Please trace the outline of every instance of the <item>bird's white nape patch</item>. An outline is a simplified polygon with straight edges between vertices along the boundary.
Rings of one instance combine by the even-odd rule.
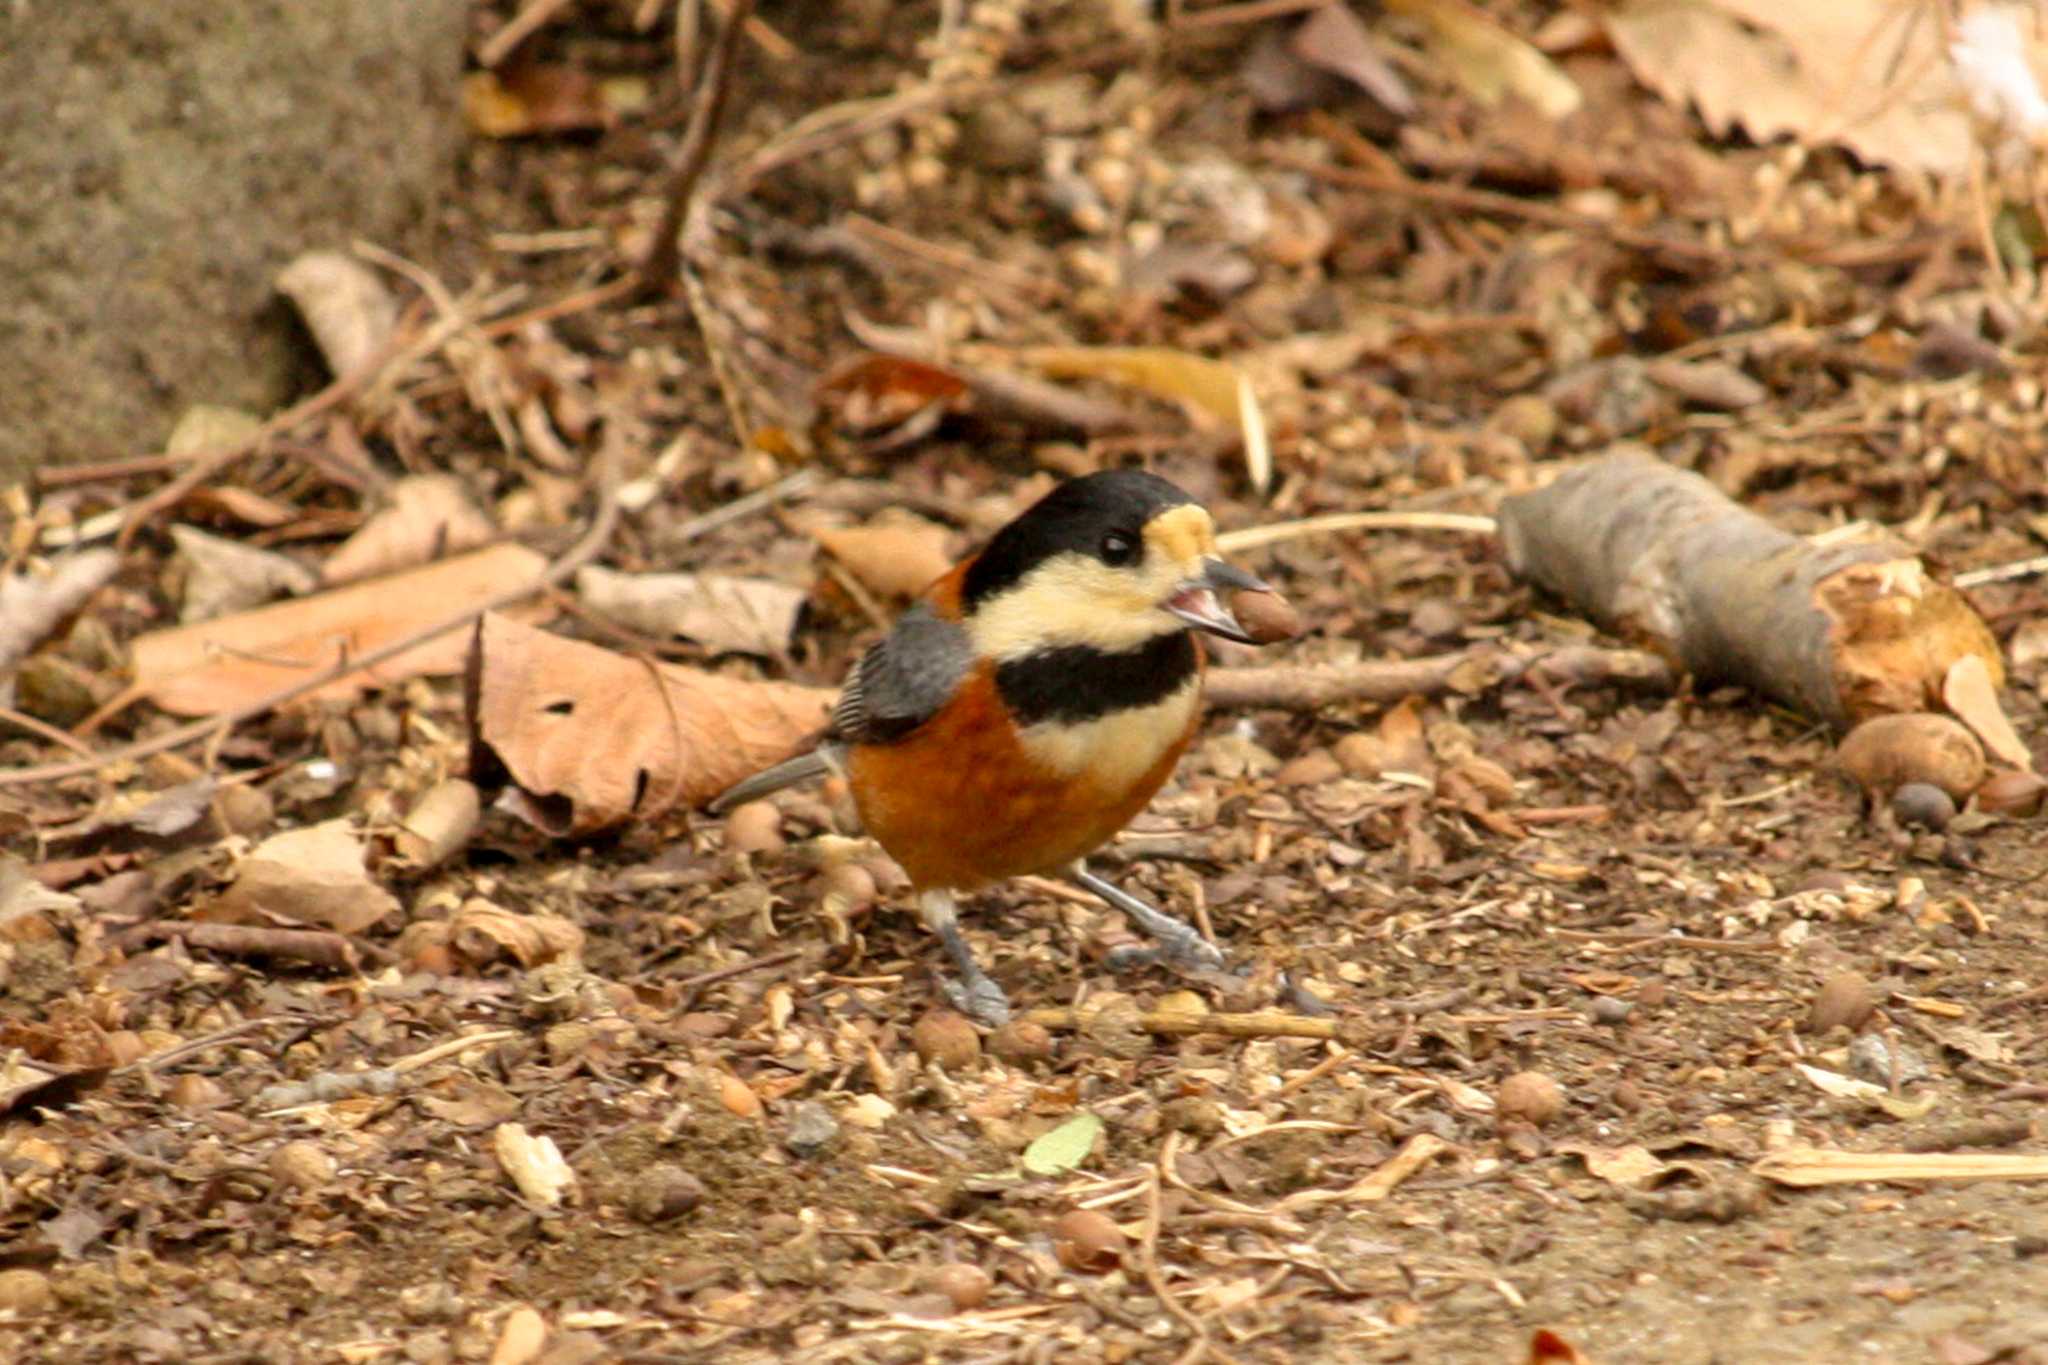
[[[1028,727],[1019,734],[1020,745],[1032,762],[1045,772],[1065,777],[1087,774],[1108,790],[1126,791],[1137,784],[1184,736],[1199,704],[1199,675],[1191,675],[1184,686],[1152,705],[1116,711],[1085,722],[1050,721]]]

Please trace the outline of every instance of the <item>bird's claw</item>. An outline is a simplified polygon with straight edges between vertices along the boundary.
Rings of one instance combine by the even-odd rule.
[[[1005,993],[992,978],[982,976],[967,983],[942,978],[939,983],[942,992],[954,1008],[975,1021],[989,1027],[999,1027],[1009,1022],[1012,1009]]]
[[[1228,960],[1218,948],[1191,932],[1183,936],[1163,938],[1149,945],[1126,944],[1110,950],[1103,959],[1112,970],[1124,970],[1162,964],[1186,973],[1228,970]]]

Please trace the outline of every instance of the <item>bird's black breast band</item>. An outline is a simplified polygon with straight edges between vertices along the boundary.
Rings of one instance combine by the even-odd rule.
[[[1158,636],[1137,649],[1112,653],[1085,644],[1050,648],[999,665],[994,676],[999,695],[1019,727],[1046,722],[1078,723],[1160,702],[1184,686],[1198,672],[1197,644],[1187,631],[1176,631]]]

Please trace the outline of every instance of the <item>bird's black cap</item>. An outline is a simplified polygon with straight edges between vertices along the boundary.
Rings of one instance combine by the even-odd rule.
[[[1095,473],[1063,483],[999,531],[969,567],[962,585],[963,606],[970,611],[980,602],[1016,584],[1034,568],[1062,552],[1097,556],[1105,539],[1116,532],[1137,543],[1146,524],[1163,511],[1195,500],[1166,479],[1142,470],[1120,469]]]

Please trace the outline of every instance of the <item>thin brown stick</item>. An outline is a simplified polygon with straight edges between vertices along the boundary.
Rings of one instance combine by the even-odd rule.
[[[478,63],[485,68],[495,68],[527,38],[550,22],[559,13],[575,0],[529,0],[520,12],[481,45],[476,54]]]
[[[34,717],[8,707],[0,707],[0,724],[8,724],[48,741],[70,749],[83,755],[91,755],[90,747],[74,736]]]
[[[1430,696],[1453,690],[1472,695],[1527,677],[1575,686],[1627,683],[1666,689],[1676,685],[1677,673],[1662,659],[1642,651],[1573,645],[1540,653],[1514,654],[1489,645],[1464,651],[1409,660],[1371,661],[1340,665],[1211,669],[1204,690],[1210,705],[1221,708],[1310,710],[1348,702],[1394,703],[1410,695]]]
[[[59,468],[34,470],[31,475],[32,485],[39,492],[55,488],[88,483],[119,480],[145,475],[168,473],[187,463],[193,456],[182,454],[141,456]]]
[[[1414,200],[1462,211],[1514,217],[1535,223],[1602,236],[1621,246],[1651,254],[1662,254],[1724,269],[1738,261],[1735,253],[1709,244],[1634,230],[1613,221],[1506,194],[1411,180],[1397,180],[1374,172],[1332,165],[1292,153],[1274,152],[1272,161],[1331,184]]]
[[[1193,13],[1183,13],[1170,20],[1171,28],[1184,31],[1258,22],[1271,18],[1327,7],[1334,0],[1242,0],[1241,3],[1219,5],[1213,8]]]
[[[173,939],[195,948],[237,956],[283,958],[344,971],[360,970],[361,947],[345,936],[328,930],[295,929],[199,921],[156,921],[140,925],[118,936],[124,948]]]
[[[1206,1357],[1229,1363],[1230,1358],[1215,1347],[1202,1320],[1172,1295],[1158,1264],[1157,1241],[1163,1222],[1162,1186],[1164,1182],[1163,1169],[1176,1155],[1180,1132],[1168,1133],[1162,1146],[1157,1166],[1146,1171],[1146,1215],[1137,1248],[1140,1267],[1148,1287],[1164,1309],[1184,1325],[1194,1340],[1180,1358],[1182,1365],[1193,1365]]]
[[[677,286],[681,264],[681,232],[700,179],[708,163],[726,98],[739,37],[752,13],[753,0],[734,0],[708,56],[705,71],[699,79],[691,116],[676,164],[664,193],[663,213],[652,244],[638,272],[639,287],[649,293],[670,294]]]
[[[142,527],[159,514],[176,506],[195,489],[217,476],[234,463],[262,448],[272,438],[295,429],[315,417],[349,400],[381,374],[387,362],[400,352],[409,334],[404,325],[395,329],[366,361],[316,393],[267,420],[245,440],[194,460],[176,478],[135,505],[129,512],[116,539],[116,549],[125,550]]]
[[[1342,1042],[1352,1046],[1363,1046],[1365,1021],[1353,1018],[1320,1018],[1275,1011],[1204,1014],[1182,1010],[1139,1013],[1132,1022],[1145,1031],[1166,1036],[1208,1035],[1241,1038],[1287,1037]],[[1058,1007],[1029,1010],[1021,1018],[1046,1028],[1073,1031],[1085,1028],[1091,1018],[1089,1011]]]

